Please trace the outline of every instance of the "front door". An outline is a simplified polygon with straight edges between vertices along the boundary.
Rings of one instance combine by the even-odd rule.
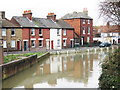
[[[53,39],[51,42],[51,49],[53,49]]]
[[[73,48],[73,40],[71,40],[71,48]]]
[[[24,41],[24,51],[28,50],[27,49],[27,41]]]
[[[17,41],[17,50],[20,50],[20,41]]]
[[[49,49],[49,41],[46,41],[46,49]]]

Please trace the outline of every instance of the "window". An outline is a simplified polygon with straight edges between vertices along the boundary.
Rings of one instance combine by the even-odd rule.
[[[85,27],[83,27],[83,34],[85,34]]]
[[[85,24],[85,19],[83,19],[83,24]]]
[[[15,40],[11,40],[11,47],[14,48],[15,48]]]
[[[66,36],[66,29],[63,29],[63,35]]]
[[[11,36],[15,36],[15,29],[12,29],[11,32]]]
[[[57,34],[59,37],[60,33],[60,30],[58,28],[57,30]]]
[[[58,39],[57,41],[57,45],[59,48],[60,44],[60,39]]]
[[[39,40],[39,47],[43,47],[43,40]]]
[[[90,40],[90,37],[87,37],[87,41],[89,44]]]
[[[88,27],[88,34],[90,34],[90,27]]]
[[[35,47],[35,40],[33,40],[31,41],[32,47]]]
[[[101,29],[98,29],[98,32],[101,32]]]
[[[6,44],[7,46],[6,41],[7,40],[3,40],[3,48],[7,48]]]
[[[39,29],[39,36],[42,36],[42,29]]]
[[[90,20],[88,20],[88,24],[90,24]]]
[[[63,40],[63,46],[66,46],[66,40]]]
[[[31,35],[34,36],[35,34],[35,29],[32,29],[31,31]]]
[[[2,29],[2,36],[6,36],[6,29]]]

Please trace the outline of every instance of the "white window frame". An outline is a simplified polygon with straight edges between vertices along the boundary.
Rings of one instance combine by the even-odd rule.
[[[58,39],[57,42],[57,47],[60,47],[60,39]]]
[[[2,36],[6,36],[6,29],[2,29]]]
[[[43,40],[39,40],[39,47],[43,47]],[[42,46],[40,46],[40,41],[42,41]]]
[[[43,31],[40,27],[39,32],[39,36],[42,36],[43,32]],[[41,29],[41,33],[40,35],[40,31]]]
[[[35,41],[35,40],[32,40],[31,39],[31,45],[33,49],[35,46]],[[33,44],[34,43],[34,47]],[[33,42],[32,41],[34,41],[34,42]]]
[[[90,34],[90,27],[88,27],[88,34]]]
[[[87,41],[89,44],[90,40],[90,37],[87,37]]]
[[[84,26],[83,28],[83,34],[85,34],[86,33],[85,28]]]
[[[7,44],[6,40],[3,40],[3,48],[7,48]]]
[[[83,24],[87,23],[86,22],[84,18],[83,20]]]
[[[35,29],[33,27],[31,30],[31,36],[35,36]]]
[[[64,39],[63,42],[63,46],[66,46],[66,43],[67,39]],[[64,41],[65,41],[65,42],[64,43]]]
[[[63,29],[63,36],[66,36],[66,29]]]
[[[88,24],[90,24],[90,20],[88,18]]]
[[[60,34],[60,29],[57,29],[57,36],[61,35]]]
[[[15,48],[15,40],[11,40],[11,48]]]
[[[11,36],[15,36],[15,29],[11,29]],[[14,31],[14,35],[12,35],[12,31]]]

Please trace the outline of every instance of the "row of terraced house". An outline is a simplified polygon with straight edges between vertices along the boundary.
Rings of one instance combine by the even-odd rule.
[[[69,48],[73,48],[75,44],[82,44],[82,46],[85,42],[92,43],[93,41],[92,17],[91,19],[87,14],[87,9],[86,12],[80,12],[81,13],[74,12],[70,14],[68,14],[62,17],[62,19],[56,19],[56,15],[53,13],[48,13],[47,18],[41,18],[33,17],[32,14],[31,10],[24,11],[24,12],[22,16],[13,16],[10,21],[6,18],[5,17],[5,12],[3,11],[0,12],[0,34],[3,40],[3,47],[4,51],[10,51],[17,50],[28,51],[34,49],[38,49],[42,48],[49,49],[54,49],[54,50],[58,49]],[[85,11],[85,9],[83,10]]]

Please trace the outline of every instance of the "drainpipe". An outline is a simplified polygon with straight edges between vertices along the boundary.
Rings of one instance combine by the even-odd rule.
[[[30,27],[29,29],[29,52],[30,50]]]
[[[81,17],[80,19],[80,45],[81,43]]]
[[[3,64],[3,40],[1,36],[0,39],[0,65]]]

